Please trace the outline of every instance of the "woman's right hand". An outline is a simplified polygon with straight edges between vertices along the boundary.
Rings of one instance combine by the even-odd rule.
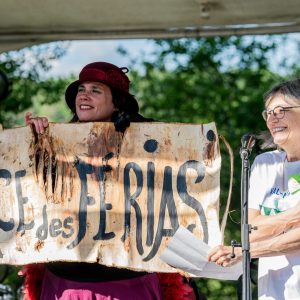
[[[208,261],[213,262],[220,266],[225,267],[234,265],[242,259],[242,249],[240,248],[235,248],[234,257],[231,256],[232,252],[232,247],[230,246],[219,245],[211,249],[208,254]]]
[[[48,119],[45,117],[32,117],[32,113],[31,112],[27,112],[25,116],[25,121],[26,125],[33,125],[34,128],[37,133],[42,134],[44,133],[46,128],[49,126]]]

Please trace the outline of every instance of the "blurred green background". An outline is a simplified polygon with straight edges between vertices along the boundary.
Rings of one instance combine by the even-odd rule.
[[[120,54],[128,57],[132,92],[138,98],[142,115],[165,122],[202,123],[214,121],[217,125],[218,133],[226,138],[234,151],[234,172],[233,191],[230,216],[227,223],[225,240],[228,244],[233,238],[240,242],[240,182],[241,166],[239,154],[240,140],[245,133],[257,133],[266,129],[261,113],[263,109],[263,96],[275,83],[300,76],[299,51],[278,53],[280,46],[286,43],[298,51],[300,43],[289,35],[263,35],[261,36],[240,36],[170,40],[155,40],[155,47],[151,55],[139,55],[134,57],[124,48],[119,49]],[[0,101],[0,124],[7,128],[24,125],[24,113],[30,110],[34,115],[47,116],[51,122],[68,122],[71,116],[64,102],[64,88],[75,78],[46,78],[42,75],[51,68],[51,62],[58,60],[67,53],[69,47],[62,43],[52,43],[0,54],[0,69],[7,73],[11,82],[11,94],[4,101]],[[237,299],[241,289],[240,282],[235,282],[201,279],[197,279],[198,289],[209,299]],[[221,182],[221,217],[225,206],[228,193],[230,165],[229,156],[223,143],[220,141],[222,159]],[[21,286],[22,280],[16,273],[16,268],[10,267],[3,283],[8,284],[15,291]],[[257,299],[256,294],[256,285],[253,284],[253,299]],[[257,278],[255,264],[252,271],[253,279]],[[261,150],[256,145],[252,158]],[[28,60],[29,53],[33,59]]]

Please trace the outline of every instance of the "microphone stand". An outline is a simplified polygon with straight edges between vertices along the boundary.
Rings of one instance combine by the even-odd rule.
[[[252,227],[248,222],[248,191],[249,185],[250,165],[249,158],[252,149],[255,143],[255,139],[253,135],[245,135],[242,139],[242,146],[240,150],[240,155],[242,160],[241,183],[241,209],[242,213],[241,218],[241,236],[243,260],[243,269],[242,292],[242,300],[251,300],[252,298],[251,286],[250,269],[250,263],[251,259],[250,254],[250,247],[249,234],[251,233]]]

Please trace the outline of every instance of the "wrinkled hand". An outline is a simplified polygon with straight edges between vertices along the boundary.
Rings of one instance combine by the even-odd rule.
[[[35,130],[38,134],[42,134],[44,133],[46,128],[49,126],[48,119],[45,117],[32,117],[32,113],[28,112],[27,112],[25,116],[25,121],[26,125],[33,125],[33,126]]]
[[[239,247],[234,249],[235,257],[231,259],[232,247],[230,246],[226,246],[220,245],[211,249],[208,254],[208,261],[213,262],[215,262],[217,265],[225,267],[233,265],[240,261],[242,258],[242,249]]]

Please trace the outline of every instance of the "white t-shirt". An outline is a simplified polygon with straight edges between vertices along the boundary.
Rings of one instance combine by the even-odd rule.
[[[286,152],[281,152],[276,150],[262,154],[256,157],[253,164],[250,178],[249,199],[249,208],[259,210],[261,214],[266,215],[276,214],[295,206],[300,199],[300,161],[292,162],[286,161]],[[271,257],[264,257],[259,259],[258,279],[258,295],[260,300],[272,299],[281,300],[300,300],[300,248],[299,251],[291,254]]]

